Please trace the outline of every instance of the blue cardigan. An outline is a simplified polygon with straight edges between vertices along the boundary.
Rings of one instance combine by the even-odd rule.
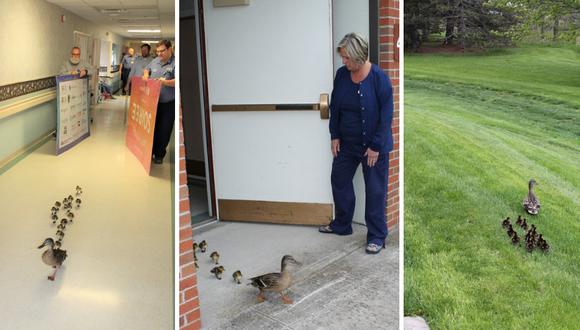
[[[393,149],[392,127],[393,109],[394,108],[392,87],[389,77],[376,65],[373,63],[369,74],[362,82],[360,87],[361,115],[361,121],[363,136],[363,146],[367,146],[381,154],[385,154],[389,152]],[[340,111],[342,97],[345,93],[344,90],[352,83],[350,73],[345,66],[341,66],[337,71],[331,96],[330,111],[330,119],[329,124],[331,139],[340,139]]]

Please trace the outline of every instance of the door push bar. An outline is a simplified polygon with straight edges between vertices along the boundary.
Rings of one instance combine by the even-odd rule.
[[[212,112],[218,112],[243,111],[320,111],[320,119],[329,119],[329,94],[320,94],[320,103],[286,104],[246,104],[212,105]]]

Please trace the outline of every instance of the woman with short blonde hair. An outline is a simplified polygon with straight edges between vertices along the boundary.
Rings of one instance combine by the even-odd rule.
[[[365,206],[365,221],[368,229],[366,253],[375,254],[385,247],[385,242],[388,232],[385,213],[388,182],[389,152],[394,148],[391,128],[393,113],[393,98],[392,87],[389,79],[382,69],[368,60],[368,41],[357,33],[349,33],[339,43],[337,49],[344,65],[338,69],[335,77],[330,106],[330,118],[331,150],[334,157],[332,168],[331,181],[335,206],[335,219],[328,225],[319,227],[319,232],[346,235],[352,234],[352,223],[355,205],[355,195],[352,181],[357,168],[362,163],[365,182],[366,201]]]

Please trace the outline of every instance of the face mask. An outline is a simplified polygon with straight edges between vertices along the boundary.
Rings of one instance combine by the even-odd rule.
[[[74,58],[72,57],[68,60],[74,65],[76,65],[80,63],[80,58]]]

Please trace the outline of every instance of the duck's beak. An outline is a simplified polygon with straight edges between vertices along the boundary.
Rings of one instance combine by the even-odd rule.
[[[39,247],[38,245],[38,249],[40,249],[44,247],[45,245],[46,247],[46,243],[44,241]]]

